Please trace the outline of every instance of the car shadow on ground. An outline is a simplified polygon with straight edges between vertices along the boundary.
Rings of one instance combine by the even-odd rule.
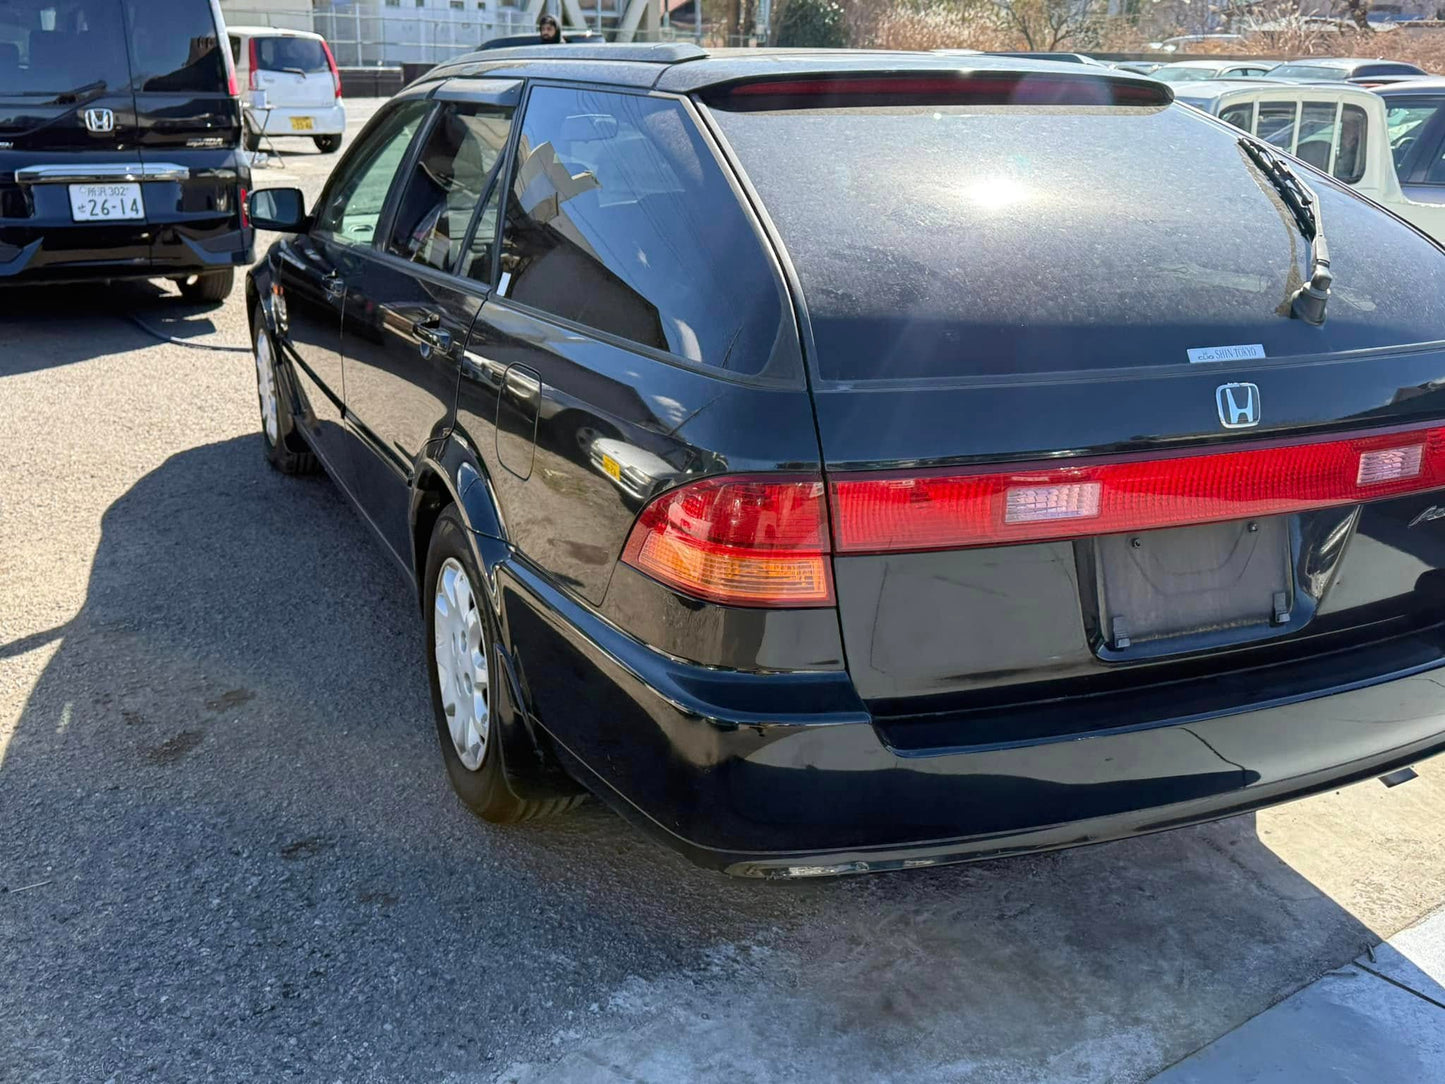
[[[103,283],[79,283],[69,286],[5,287],[0,316],[0,333],[9,348],[0,352],[0,378],[82,362],[126,348],[117,339],[117,321],[127,325],[134,349],[153,345],[158,336],[200,342],[220,332],[213,318],[225,305],[238,303],[236,294],[226,302],[193,304],[180,298],[173,284],[156,280]],[[244,269],[237,268],[237,288],[239,292]],[[137,326],[136,319],[149,326],[149,331]],[[242,346],[246,343],[220,343],[216,344]]]
[[[84,603],[32,691],[0,765],[0,885],[25,891],[0,894],[0,1055],[16,1079],[199,1078],[479,1079],[515,1059],[536,1059],[612,1029],[655,1025],[661,1004],[687,1018],[670,1037],[730,1054],[752,1045],[780,1079],[958,1079],[967,1065],[991,1067],[996,1079],[1142,1079],[1370,945],[1374,936],[1261,845],[1248,818],[1069,852],[905,874],[790,884],[735,881],[687,865],[595,803],[559,821],[502,829],[478,822],[450,794],[439,757],[423,675],[421,624],[411,589],[325,478],[286,479],[265,468],[256,436],[185,450],[144,477],[106,511]]]

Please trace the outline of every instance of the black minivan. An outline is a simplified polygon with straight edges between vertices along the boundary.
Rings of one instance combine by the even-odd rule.
[[[552,46],[475,54],[439,68],[384,107],[350,148],[310,215],[294,189],[255,194],[256,226],[285,232],[247,280],[266,454],[282,472],[326,468],[418,589],[440,745],[455,790],[484,817],[503,822],[562,809],[588,790],[697,861],[743,875],[796,876],[903,867],[1085,843],[1227,815],[1394,770],[1445,747],[1445,254],[1430,238],[1271,146],[1174,102],[1166,85],[1115,71],[1002,57],[704,50],[659,46]]]
[[[240,153],[241,115],[233,69],[216,0],[0,0],[0,285],[148,278],[174,278],[186,299],[216,301],[230,294],[237,266],[251,263],[253,235],[245,214],[250,171]]]

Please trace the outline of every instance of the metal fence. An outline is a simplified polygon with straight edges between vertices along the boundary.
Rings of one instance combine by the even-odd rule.
[[[532,33],[535,28],[534,18],[521,8],[467,0],[448,0],[450,7],[420,10],[413,6],[418,0],[335,0],[331,3],[318,0],[312,12],[279,12],[222,5],[225,18],[229,25],[257,25],[314,31],[326,37],[339,64],[345,67],[440,63],[472,50],[491,38]],[[611,38],[626,0],[579,0],[589,26]],[[682,35],[665,26],[656,36],[669,40]],[[646,40],[646,32],[639,26],[633,40]],[[550,0],[550,10],[560,10],[558,0]],[[694,36],[690,25],[685,36]]]
[[[483,42],[496,37],[525,33],[533,29],[533,21],[524,11],[511,7],[479,9],[474,0],[464,0],[472,10],[418,11],[409,7],[414,0],[402,0],[409,8],[354,3],[332,7],[319,4],[309,13],[276,12],[227,7],[223,11],[229,25],[259,25],[315,31],[327,39],[339,64],[348,67],[426,63],[439,63],[475,49]]]

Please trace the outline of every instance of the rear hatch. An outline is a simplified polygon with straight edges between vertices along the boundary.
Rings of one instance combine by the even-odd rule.
[[[128,261],[142,269],[153,263],[153,251],[169,245],[189,255],[187,242],[203,247],[218,234],[239,230],[238,173],[233,150],[239,140],[239,106],[219,32],[219,14],[211,0],[0,0],[0,246],[0,268],[38,240],[44,240],[38,262],[55,266]]]
[[[852,88],[794,81],[781,93],[736,88],[710,96],[711,112],[774,223],[797,275],[809,325],[810,376],[830,493],[837,596],[849,671],[893,747],[918,750],[1037,740],[1235,710],[1437,663],[1445,527],[1445,434],[1436,429],[1445,411],[1445,255],[1429,240],[1323,177],[1296,166],[1319,195],[1335,280],[1322,326],[1291,317],[1291,298],[1309,272],[1310,246],[1274,184],[1241,151],[1238,131],[1105,78],[979,74],[884,85],[872,77]]]
[[[335,104],[336,88],[329,57],[321,39],[299,36],[279,35],[270,37],[251,37],[248,46],[253,89],[266,91],[269,105],[278,108],[330,108]]]

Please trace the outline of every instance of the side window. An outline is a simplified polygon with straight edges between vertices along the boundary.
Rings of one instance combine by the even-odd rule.
[[[478,216],[469,245],[457,273],[480,282],[491,283],[494,251],[502,194],[505,185],[496,182],[492,187],[486,203]]]
[[[1362,107],[1347,104],[1343,107],[1340,127],[1339,144],[1333,173],[1336,178],[1347,184],[1357,183],[1363,176],[1367,162],[1367,115]]]
[[[783,314],[779,285],[759,237],[684,105],[673,99],[538,86],[529,98],[506,202],[498,290],[504,296],[543,312],[689,360],[738,372],[758,373],[769,361]]]
[[[1402,182],[1409,182],[1418,170],[1418,165],[1412,165],[1409,160],[1416,149],[1430,122],[1445,102],[1441,100],[1420,99],[1388,100],[1386,129],[1393,160]],[[1431,163],[1426,183],[1440,183],[1445,180],[1445,171],[1437,160]]]
[[[511,126],[512,110],[462,104],[444,104],[425,141],[402,196],[386,248],[392,254],[440,270],[450,270],[463,245],[470,224],[503,153]]]
[[[366,246],[372,243],[394,177],[400,169],[408,147],[427,111],[428,102],[408,101],[398,105],[364,141],[353,148],[351,155],[337,168],[316,216],[316,230],[336,234],[343,239]]]
[[[1326,172],[1330,170],[1336,135],[1335,124],[1338,105],[1334,102],[1306,102],[1302,105],[1298,139],[1294,154],[1315,168]]]
[[[1247,102],[1228,107],[1221,112],[1220,118],[1231,125],[1246,131],[1250,129],[1253,111],[1253,103]]]
[[[239,38],[233,35],[228,35],[229,45],[232,58],[233,64],[239,66],[241,62],[241,42]]]
[[[1260,102],[1255,135],[1287,151],[1292,148],[1296,113],[1296,102]]]
[[[219,36],[210,5],[189,0],[130,0],[125,4],[136,88],[148,92],[183,92],[226,93],[227,73]]]

